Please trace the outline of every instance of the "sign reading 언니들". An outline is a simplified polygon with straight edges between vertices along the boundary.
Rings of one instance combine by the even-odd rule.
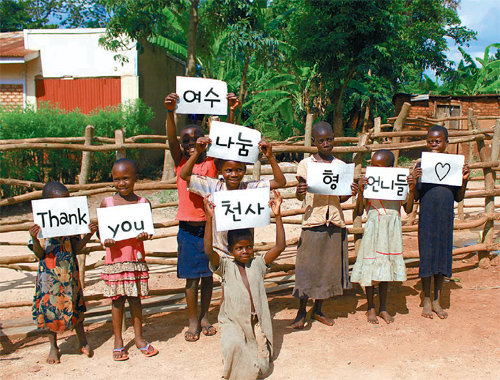
[[[368,181],[363,193],[364,198],[371,199],[396,200],[405,200],[408,193],[408,188],[407,177],[409,174],[409,169],[388,167],[367,167],[365,176]]]
[[[327,195],[335,195],[339,196],[346,195],[351,195],[352,191],[351,188],[354,178],[354,164],[347,164],[337,160],[335,160],[330,163],[310,162],[307,167],[307,178],[308,192],[313,193]]]
[[[216,121],[212,121],[209,136],[212,142],[207,149],[207,156],[229,160],[251,163],[255,163],[258,159],[259,151],[258,144],[262,138],[261,133],[257,130],[234,124]]]
[[[41,227],[40,238],[46,238],[64,236],[68,236],[84,234],[90,232],[89,227],[90,220],[87,199],[84,195],[78,197],[56,198],[32,200],[33,222]]]
[[[176,93],[180,96],[177,102],[178,106],[176,113],[181,114],[199,114],[222,115],[227,115],[228,104],[227,99],[227,83],[223,81],[211,79],[176,76]]]
[[[241,190],[221,191],[213,193],[213,199],[215,206],[215,222],[217,231],[224,231],[245,228],[250,228],[266,226],[270,224],[269,187],[262,188]]]
[[[421,179],[422,183],[430,183],[457,186],[461,186],[463,177],[462,172],[465,159],[463,155],[458,155],[439,153],[423,152],[421,161],[422,175]]]
[[[119,241],[137,237],[142,232],[146,232],[150,235],[154,235],[154,228],[151,208],[149,203],[139,203],[135,204],[125,205],[101,208],[97,208],[97,212],[99,227],[99,234],[102,243],[107,239],[111,239]]]

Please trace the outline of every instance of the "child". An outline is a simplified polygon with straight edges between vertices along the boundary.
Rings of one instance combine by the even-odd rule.
[[[388,282],[395,281],[403,281],[407,280],[405,263],[403,257],[403,248],[402,229],[400,213],[402,202],[396,200],[364,199],[363,192],[368,180],[364,177],[359,180],[359,189],[356,207],[356,213],[361,216],[366,208],[367,214],[367,220],[362,240],[357,257],[351,276],[351,282],[356,282],[365,287],[368,305],[367,318],[369,323],[378,324],[377,316],[374,303],[374,284],[379,283],[379,299],[380,303],[379,312],[380,317],[387,323],[392,323],[395,319],[386,311],[386,305],[388,286]],[[371,160],[371,166],[378,167],[394,167],[395,156],[391,151],[383,149],[374,153]],[[408,200],[405,205],[405,212],[410,213],[413,207],[413,190],[416,184],[416,179],[410,175],[407,179],[409,187]]]
[[[222,180],[199,175],[192,174],[193,167],[199,156],[206,150],[207,146],[211,141],[208,137],[200,137],[196,142],[196,151],[189,159],[185,166],[181,169],[180,174],[181,178],[188,182],[189,191],[204,197],[209,194],[219,191],[241,189],[252,189],[266,187],[275,189],[286,186],[286,180],[274,157],[271,144],[263,140],[259,144],[260,150],[267,158],[271,165],[274,177],[272,180],[262,180],[245,182],[243,179],[246,171],[246,167],[245,163],[227,160],[218,160],[218,168],[222,175]],[[228,254],[227,232],[217,232],[214,227],[213,234],[214,244],[213,248],[220,253],[224,255]]]
[[[297,171],[298,184],[296,191],[296,198],[304,201],[305,211],[302,222],[302,231],[298,245],[296,259],[295,284],[293,295],[301,300],[296,318],[292,324],[292,328],[300,329],[304,328],[306,317],[306,306],[309,298],[313,298],[315,302],[312,312],[312,318],[329,326],[333,325],[334,321],[323,314],[321,309],[323,300],[343,293],[343,289],[350,288],[348,277],[348,257],[347,236],[341,204],[352,196],[335,196],[307,193],[307,168],[310,163],[317,162],[342,162],[332,155],[334,137],[331,125],[326,122],[317,122],[312,129],[312,140],[319,152],[304,159],[299,163]],[[357,192],[357,184],[353,182],[351,186],[353,197]]]
[[[48,364],[60,363],[59,358],[60,354],[57,342],[57,333],[68,330],[75,329],[79,343],[79,351],[91,358],[93,353],[87,341],[83,327],[84,313],[86,311],[76,256],[83,249],[97,229],[97,224],[90,223],[89,228],[91,232],[85,235],[83,239],[76,236],[68,236],[48,238],[41,242],[38,238],[41,228],[35,224],[29,230],[31,240],[28,246],[35,254],[39,260],[39,266],[36,283],[36,288],[32,310],[33,317],[37,324],[39,329],[48,329],[50,349],[47,359]],[[70,197],[69,192],[65,186],[58,182],[49,182],[43,187],[42,194],[43,199]]]
[[[461,186],[452,186],[418,182],[414,192],[414,200],[420,200],[419,225],[418,235],[420,262],[419,269],[419,276],[422,280],[424,298],[422,316],[432,319],[434,311],[440,319],[446,319],[448,314],[441,307],[439,297],[443,282],[444,276],[451,277],[452,271],[452,256],[454,213],[454,201],[459,202],[463,200],[470,174],[469,166],[465,163],[462,171],[463,177]],[[448,143],[448,132],[446,128],[438,124],[429,129],[427,136],[427,149],[434,153],[445,153]],[[418,163],[413,172],[415,178],[421,177],[423,171]],[[434,296],[431,302],[431,280],[434,276]]]
[[[148,296],[148,268],[146,263],[143,241],[149,238],[148,232],[142,232],[135,238],[116,242],[112,239],[107,239],[103,242],[106,249],[105,263],[101,276],[105,285],[104,295],[112,299],[112,321],[114,333],[114,339],[113,360],[118,361],[123,361],[129,358],[125,351],[122,336],[122,325],[125,300],[129,303],[135,334],[135,346],[147,357],[157,355],[159,351],[144,339],[142,333],[142,314],[141,297]],[[135,195],[134,186],[137,180],[137,169],[135,163],[128,159],[119,159],[113,164],[112,171],[113,184],[117,191],[115,195],[104,199],[99,207],[108,207],[141,203],[149,203],[148,199]]]
[[[213,225],[214,205],[208,200],[209,195],[204,199],[208,217],[205,232],[205,252],[210,261],[211,269],[217,274],[221,276],[224,296],[218,319],[221,331],[221,342],[224,366],[223,378],[228,379],[248,380],[263,376],[269,371],[273,345],[271,317],[264,284],[264,276],[269,266],[280,254],[285,248],[285,234],[280,211],[280,207],[282,200],[279,193],[275,191],[275,198],[269,202],[272,210],[276,217],[276,245],[264,255],[255,257],[253,249],[254,244],[253,235],[250,229],[233,230],[228,232],[228,248],[232,257],[220,256],[213,251]]]
[[[204,136],[202,129],[197,125],[192,124],[185,127],[180,134],[181,145],[177,138],[175,120],[175,111],[178,95],[172,92],[165,99],[165,104],[167,111],[167,130],[170,152],[174,161],[179,199],[179,204],[176,218],[179,222],[179,231],[177,236],[178,250],[177,276],[186,280],[185,292],[188,312],[189,326],[184,335],[185,341],[196,342],[200,336],[200,329],[206,337],[216,334],[216,330],[208,320],[207,315],[211,300],[213,285],[213,277],[208,265],[208,260],[204,252],[203,240],[206,217],[203,204],[203,198],[188,191],[186,182],[179,175],[181,170],[186,164],[189,157],[194,154],[197,139]],[[193,169],[193,173],[210,177],[215,177],[217,173],[213,158],[207,158],[204,152],[196,160]],[[228,122],[233,122],[234,114],[240,103],[235,94],[231,93],[227,95],[229,109]],[[198,289],[201,280],[201,303],[200,312],[198,315]]]

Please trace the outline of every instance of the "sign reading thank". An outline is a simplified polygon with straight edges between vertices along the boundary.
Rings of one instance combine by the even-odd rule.
[[[63,236],[68,236],[84,234],[90,232],[88,227],[90,220],[87,199],[84,195],[77,197],[53,198],[47,199],[33,200],[32,205],[33,217],[34,223],[41,227],[40,238],[47,238]]]
[[[99,234],[102,243],[107,239],[112,239],[116,241],[124,240],[137,237],[141,232],[146,232],[150,235],[154,235],[154,228],[151,208],[149,203],[135,203],[137,204],[124,205],[101,208],[97,208],[97,212],[99,227]]]
[[[261,133],[257,130],[234,124],[216,121],[212,121],[209,136],[212,142],[207,149],[207,156],[229,160],[251,163],[255,163],[258,159],[259,151],[258,144],[262,138]]]
[[[224,231],[236,229],[260,227],[265,226],[270,224],[269,187],[262,188],[241,190],[221,191],[213,193],[213,199],[215,206],[215,223],[217,231]]]
[[[222,115],[227,115],[227,110],[228,106],[227,99],[227,83],[219,80],[191,77],[176,76],[176,93],[180,96],[177,102],[178,106],[176,113],[181,114],[199,114]]]
[[[430,183],[457,186],[461,186],[463,177],[462,171],[463,169],[465,159],[463,155],[458,155],[439,153],[423,152],[421,161],[422,175],[421,179],[422,183]]]
[[[396,200],[405,200],[408,193],[408,188],[407,177],[409,174],[409,169],[388,167],[367,167],[365,176],[367,180],[367,184],[363,192],[364,198],[371,199]]]
[[[309,162],[307,166],[307,178],[308,192],[312,193],[328,195],[335,195],[339,196],[346,195],[351,195],[352,191],[351,188],[354,178],[354,164],[348,164],[344,163],[339,160],[334,160],[330,163],[314,162]]]

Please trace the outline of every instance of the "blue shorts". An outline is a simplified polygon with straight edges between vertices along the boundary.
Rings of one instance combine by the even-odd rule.
[[[179,221],[179,229],[177,237],[178,247],[178,253],[177,274],[178,278],[188,279],[192,279],[204,277],[211,277],[213,274],[209,267],[209,261],[204,251],[204,226],[192,226],[185,222]]]

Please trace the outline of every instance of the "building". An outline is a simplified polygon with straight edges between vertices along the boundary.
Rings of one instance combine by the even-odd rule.
[[[0,33],[0,105],[4,107],[19,106],[24,107],[30,105],[36,108],[41,101],[51,102],[66,110],[73,110],[77,108],[82,112],[89,113],[95,109],[120,104],[140,97],[154,110],[155,116],[151,126],[157,133],[164,134],[165,108],[163,102],[165,95],[175,90],[175,76],[185,74],[185,63],[178,59],[167,54],[163,48],[146,42],[140,52],[135,42],[129,44],[128,49],[118,52],[108,51],[99,45],[99,39],[105,35],[105,29],[42,29],[17,32]],[[119,53],[125,60],[115,59]]]

